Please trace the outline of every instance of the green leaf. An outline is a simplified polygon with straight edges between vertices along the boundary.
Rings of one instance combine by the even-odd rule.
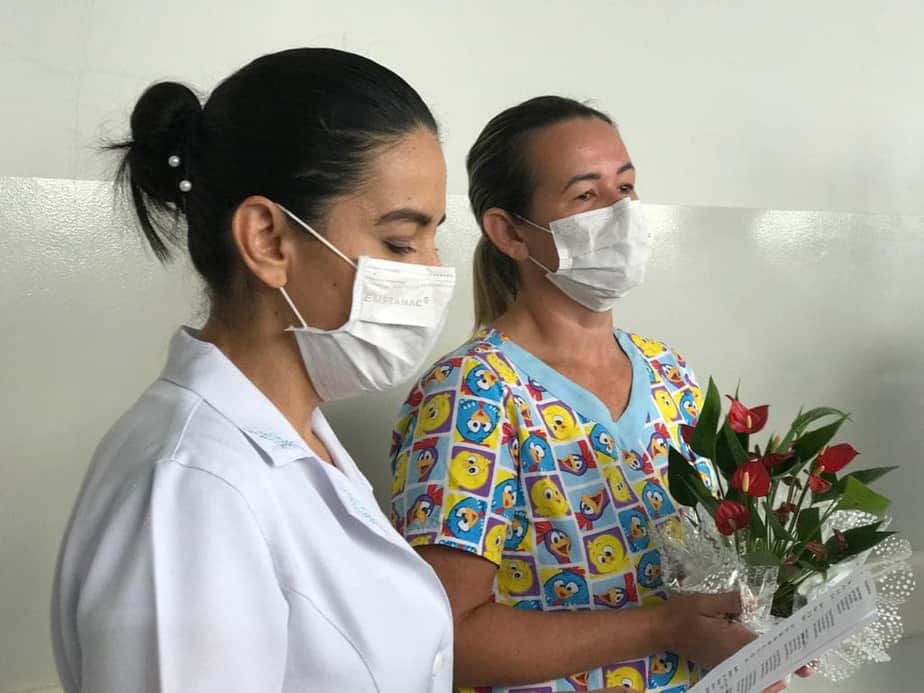
[[[771,566],[776,567],[781,565],[781,560],[777,555],[769,551],[753,551],[745,555],[745,559],[750,566]]]
[[[797,470],[802,466],[802,461],[798,454],[796,454],[790,459],[780,464],[771,471],[771,478],[782,480],[788,485],[792,485],[784,480]],[[797,479],[797,487],[801,487],[798,483]]]
[[[831,563],[837,563],[860,554],[874,547],[894,532],[877,530],[883,522],[878,522],[848,530],[843,533],[843,539],[846,543],[847,549],[842,551],[840,543],[835,536],[826,541],[826,547],[832,559]]]
[[[792,426],[797,432],[798,436],[812,423],[828,416],[835,416],[845,420],[848,416],[848,414],[837,409],[829,407],[816,407],[804,413],[800,411],[800,413],[793,422]]]
[[[846,419],[846,414],[836,422],[808,432],[803,435],[795,441],[794,446],[799,458],[805,463],[817,456],[821,451],[833,438],[837,433],[843,423]]]
[[[838,504],[838,508],[843,510],[854,509],[876,515],[881,515],[887,510],[891,503],[889,499],[877,493],[853,476],[849,475],[845,478],[843,493]]]
[[[711,460],[716,460],[716,435],[721,409],[721,397],[714,381],[711,377],[708,384],[707,394],[691,439],[691,447],[696,454]]]
[[[898,466],[887,466],[889,467],[867,468],[869,469],[858,470],[847,475],[847,478],[853,478],[865,484],[868,484],[899,468]]]
[[[791,542],[795,542],[795,539],[783,526],[780,522],[775,512],[771,509],[767,514],[767,519],[773,533],[774,539],[780,539]]]
[[[669,491],[675,500],[679,503],[686,506],[695,507],[697,503],[702,504],[710,515],[714,514],[717,502],[705,486],[698,472],[673,446],[669,451],[668,474]]]
[[[760,515],[755,504],[752,499],[749,498],[747,504],[748,509],[750,512],[750,528],[753,537],[766,537],[766,527],[760,517]]]
[[[810,541],[820,541],[821,537],[820,529],[820,513],[819,508],[813,507],[801,510],[798,515],[796,523],[797,538],[804,543]]]
[[[726,421],[719,433],[716,443],[716,465],[726,481],[730,481],[737,468],[741,463],[739,460],[741,452],[736,448],[740,446],[737,439],[729,427]],[[733,446],[738,446],[734,449],[733,450]]]

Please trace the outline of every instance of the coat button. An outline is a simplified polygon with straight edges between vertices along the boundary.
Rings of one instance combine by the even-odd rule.
[[[438,652],[435,657],[433,662],[432,671],[433,675],[435,676],[441,673],[445,665],[445,657],[443,652]]]

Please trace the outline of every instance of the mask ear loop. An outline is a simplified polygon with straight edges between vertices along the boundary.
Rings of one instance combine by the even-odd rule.
[[[303,318],[286,291],[284,287],[280,287],[280,290],[284,298],[293,312],[301,323],[303,329],[307,329],[307,325]]]
[[[280,204],[276,203],[280,210],[290,218],[306,230],[329,249],[349,264],[358,272],[358,267],[356,263],[349,258],[329,241],[317,232],[310,226],[296,215]],[[280,287],[280,291],[291,309],[298,319],[304,329],[308,328],[307,324],[286,291],[284,287]]]
[[[340,257],[354,268],[358,270],[358,265],[324,237],[317,232],[306,223],[293,213],[280,204],[276,204],[285,214],[311,234],[329,249]]]
[[[538,229],[554,235],[551,229],[541,226],[518,214],[513,215],[521,221]],[[550,274],[554,274],[554,272],[531,255],[529,255],[528,259],[547,273]]]

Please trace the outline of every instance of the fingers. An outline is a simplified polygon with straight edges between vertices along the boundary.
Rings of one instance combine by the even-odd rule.
[[[811,668],[807,665],[802,667],[801,667],[796,671],[796,675],[803,678],[807,678],[811,676],[813,672]]]
[[[784,682],[778,682],[767,688],[762,693],[779,693],[784,690],[785,690],[787,686]]]

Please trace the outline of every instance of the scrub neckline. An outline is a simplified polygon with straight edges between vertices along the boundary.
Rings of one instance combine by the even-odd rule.
[[[522,347],[496,328],[491,328],[485,339],[493,333],[499,337],[502,353],[524,372],[557,398],[566,403],[587,419],[606,425],[614,433],[621,432],[624,427],[632,424],[623,422],[636,420],[645,413],[644,393],[648,390],[649,380],[646,364],[628,334],[622,329],[614,328],[613,334],[620,348],[629,360],[632,373],[630,391],[626,407],[615,421],[608,407],[595,395],[583,386],[578,384]]]

